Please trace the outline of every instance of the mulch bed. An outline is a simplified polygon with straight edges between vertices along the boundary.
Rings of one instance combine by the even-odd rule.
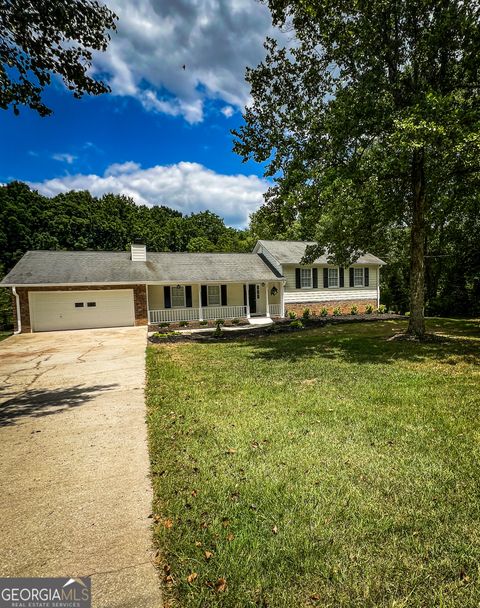
[[[269,336],[284,333],[300,332],[305,330],[323,327],[327,325],[335,325],[347,323],[360,323],[382,321],[394,319],[401,319],[406,318],[402,315],[396,314],[374,314],[368,315],[349,315],[322,317],[315,317],[308,320],[301,319],[304,326],[303,328],[291,327],[292,319],[276,319],[272,325],[262,326],[252,326],[248,329],[240,331],[222,331],[221,335],[215,336],[213,331],[197,332],[191,334],[179,333],[170,333],[170,327],[165,329],[165,333],[160,329],[160,336],[151,335],[148,340],[153,343],[180,342],[209,342],[236,341],[249,338]]]

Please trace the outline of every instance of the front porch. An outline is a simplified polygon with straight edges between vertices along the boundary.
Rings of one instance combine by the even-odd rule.
[[[252,283],[194,284],[179,284],[173,285],[159,284],[147,286],[148,306],[148,318],[150,326],[164,323],[176,323],[196,321],[213,321],[217,319],[248,319],[253,316],[276,317],[284,317],[283,288],[283,283],[279,281],[274,282]]]

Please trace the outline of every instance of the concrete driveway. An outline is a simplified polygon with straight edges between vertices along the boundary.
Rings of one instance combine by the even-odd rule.
[[[29,334],[10,337],[0,345],[0,576],[92,576],[93,607],[158,608],[162,605],[158,578],[151,561],[152,555],[150,528],[151,489],[148,477],[149,466],[146,439],[144,393],[146,328],[122,328],[116,329]]]

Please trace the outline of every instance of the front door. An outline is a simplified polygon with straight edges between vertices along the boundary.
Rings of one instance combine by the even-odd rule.
[[[257,310],[256,295],[256,284],[249,284],[248,288],[249,290],[249,298],[250,312],[251,314],[255,314]]]

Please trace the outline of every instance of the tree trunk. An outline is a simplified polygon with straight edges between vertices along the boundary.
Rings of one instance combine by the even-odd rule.
[[[425,334],[424,305],[425,261],[425,188],[424,161],[424,150],[418,150],[413,153],[412,164],[412,191],[413,195],[412,206],[412,213],[411,240],[410,245],[411,251],[410,274],[410,315],[408,333],[419,338],[423,338]]]

